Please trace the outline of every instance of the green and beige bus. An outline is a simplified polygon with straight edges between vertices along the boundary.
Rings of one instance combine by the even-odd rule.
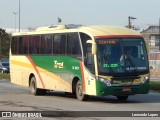
[[[141,34],[128,28],[116,26],[99,26],[101,25],[93,26],[95,25],[88,26],[60,25],[55,26],[41,27],[31,32],[14,33],[12,36],[11,48],[10,53],[10,67],[11,81],[12,83],[28,87],[31,89],[31,94],[36,95],[44,95],[48,91],[58,91],[75,94],[77,98],[82,101],[87,99],[89,95],[90,96],[104,96],[111,95],[116,96],[118,100],[127,100],[128,96],[138,94],[147,94],[149,90],[149,79],[150,81],[149,69],[147,51],[145,42]]]

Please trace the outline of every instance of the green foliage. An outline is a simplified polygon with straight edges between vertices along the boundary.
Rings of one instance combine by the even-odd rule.
[[[9,51],[11,38],[11,34],[6,33],[6,31],[5,30],[0,28],[0,59],[3,58],[9,58]]]
[[[160,92],[160,81],[150,81],[150,89],[156,91]]]
[[[10,74],[4,74],[0,73],[0,80],[5,79],[10,80]]]

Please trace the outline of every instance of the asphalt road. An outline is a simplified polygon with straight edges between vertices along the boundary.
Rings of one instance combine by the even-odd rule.
[[[43,96],[34,96],[30,94],[30,90],[27,88],[11,84],[10,81],[6,80],[0,80],[0,111],[160,111],[160,93],[158,93],[150,92],[149,94],[141,95],[130,96],[128,100],[125,102],[119,102],[114,96],[100,97],[90,97],[88,101],[84,102],[79,101],[72,96],[70,95],[66,95],[63,93],[59,92],[55,92],[47,93],[47,95]],[[87,118],[87,119],[91,119],[93,118],[88,117]],[[151,119],[148,116],[148,120]],[[117,118],[115,119],[119,120],[121,119]],[[160,118],[154,118],[158,120]],[[97,117],[96,120],[99,119]],[[103,117],[100,118],[101,120]],[[112,120],[111,117],[110,120]]]

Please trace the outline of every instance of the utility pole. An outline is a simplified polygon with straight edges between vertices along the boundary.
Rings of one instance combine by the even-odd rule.
[[[132,20],[137,19],[137,18],[129,16],[128,19],[128,28],[131,29],[133,28],[131,21]]]
[[[131,29],[132,27],[131,23],[131,19],[129,15],[128,20],[128,28]]]
[[[20,18],[20,6],[21,8],[20,4],[20,0],[19,1],[19,33],[20,31],[20,21],[21,23]]]
[[[13,13],[15,16],[15,33],[16,31],[16,14],[17,16],[18,12],[13,12]]]

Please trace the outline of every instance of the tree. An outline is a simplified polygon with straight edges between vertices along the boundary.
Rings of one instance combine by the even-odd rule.
[[[11,38],[11,34],[6,33],[6,31],[4,29],[0,28],[0,59],[5,58],[9,58],[9,51]]]

